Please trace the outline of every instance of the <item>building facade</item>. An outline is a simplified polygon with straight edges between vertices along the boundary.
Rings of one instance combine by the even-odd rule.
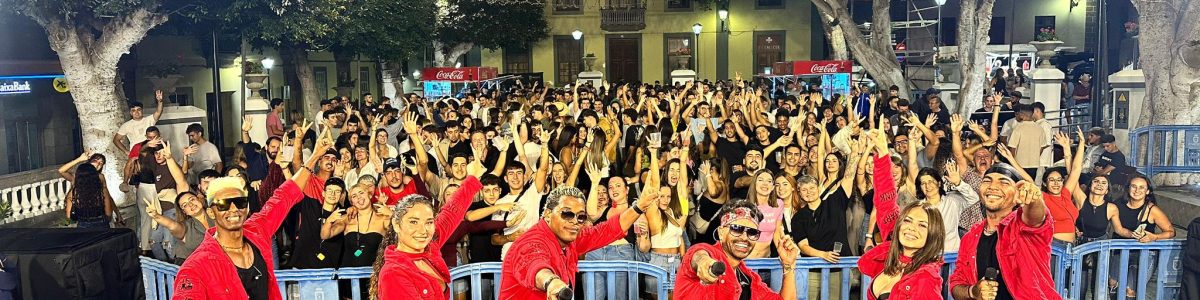
[[[603,72],[608,81],[668,82],[671,71],[685,66],[696,71],[700,78],[729,78],[738,73],[748,76],[762,72],[774,62],[824,58],[824,38],[818,23],[814,23],[815,9],[808,0],[746,0],[730,1],[726,18],[722,19],[717,6],[705,7],[693,0],[547,0],[545,15],[550,27],[550,37],[524,49],[481,50],[481,65],[498,67],[501,73],[518,73],[541,72],[546,80],[562,85],[574,81],[578,73],[584,70],[583,55],[595,55],[593,70]],[[576,29],[584,33],[578,41],[571,35]],[[700,34],[694,34],[693,26],[700,24]]]

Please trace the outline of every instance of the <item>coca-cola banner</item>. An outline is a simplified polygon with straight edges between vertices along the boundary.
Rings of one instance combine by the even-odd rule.
[[[824,74],[850,73],[853,65],[852,61],[840,61],[831,60],[827,61],[796,61],[792,62],[792,66],[791,75]]]
[[[498,72],[496,68],[492,67],[465,67],[459,68],[437,67],[422,69],[422,79],[426,81],[440,81],[463,82],[478,81],[496,78]]]

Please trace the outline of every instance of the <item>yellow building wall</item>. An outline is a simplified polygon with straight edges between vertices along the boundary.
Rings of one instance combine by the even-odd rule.
[[[694,3],[692,11],[666,11],[666,1],[647,1],[646,18],[646,28],[636,32],[605,32],[600,29],[600,13],[598,3],[594,1],[584,1],[582,12],[577,14],[555,14],[549,5],[546,9],[546,15],[550,30],[550,36],[532,46],[532,72],[543,72],[547,81],[553,81],[555,77],[553,36],[570,36],[571,32],[577,29],[583,32],[584,54],[591,53],[597,57],[596,68],[603,72],[606,68],[606,36],[619,35],[635,36],[641,38],[641,80],[647,82],[665,79],[665,34],[692,33],[692,24],[699,23],[703,26],[695,53],[700,78],[714,79],[718,63],[716,49],[720,21],[715,7],[707,10],[699,7]],[[786,0],[783,8],[769,9],[755,9],[755,0],[735,0],[730,5],[727,58],[728,74],[731,78],[737,71],[748,76],[753,73],[754,45],[754,31],[785,31],[785,60],[813,60],[811,17],[812,4],[806,0]],[[503,72],[503,50],[482,50],[482,65],[497,67]],[[566,83],[554,83],[560,86]]]

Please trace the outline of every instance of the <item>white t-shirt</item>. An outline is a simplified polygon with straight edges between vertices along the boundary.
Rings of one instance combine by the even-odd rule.
[[[1013,129],[1012,135],[1008,141],[1008,145],[1016,150],[1012,154],[1017,161],[1022,167],[1029,168],[1041,167],[1041,151],[1046,139],[1045,132],[1041,126],[1034,122],[1028,121],[1022,122],[1017,122]]]
[[[204,143],[198,145],[198,151],[189,158],[190,166],[188,179],[192,182],[196,182],[197,177],[201,171],[214,168],[216,164],[222,162],[222,159],[218,149],[213,143],[205,141]]]
[[[543,195],[534,189],[534,184],[528,184],[518,200],[517,195],[509,194],[497,200],[496,204],[512,203],[516,203],[514,211],[518,209],[525,211],[525,215],[519,223],[514,226],[505,229],[503,233],[507,235],[518,231],[531,229],[541,218],[541,209],[539,206]],[[498,212],[492,215],[492,220],[501,221],[507,221],[504,217],[510,213]],[[502,257],[506,254],[512,243],[506,243],[502,249]]]
[[[132,119],[122,124],[117,133],[126,137],[127,141],[127,146],[131,147],[135,144],[144,141],[147,128],[155,125],[156,122],[152,116],[145,116],[139,120],[134,120]]]

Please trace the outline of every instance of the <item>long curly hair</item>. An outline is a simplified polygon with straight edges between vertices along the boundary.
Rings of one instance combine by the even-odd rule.
[[[393,211],[392,219],[389,221],[393,224],[402,224],[399,222],[414,206],[423,204],[433,208],[433,203],[431,199],[423,195],[415,194],[403,197],[392,209]],[[385,262],[385,251],[378,251],[373,266],[373,271],[370,280],[370,294],[372,299],[378,299],[379,291],[379,279],[380,273]],[[383,235],[384,237],[379,246],[380,250],[385,250],[397,244],[396,231],[392,226],[385,226],[388,228]],[[434,231],[433,240],[436,240],[439,233]]]
[[[78,211],[81,206],[85,206],[90,209],[94,209],[98,207],[102,208],[104,204],[104,186],[101,180],[99,170],[93,165],[89,163],[82,163],[76,169],[76,176],[74,184],[72,185],[73,203],[75,211]]]

